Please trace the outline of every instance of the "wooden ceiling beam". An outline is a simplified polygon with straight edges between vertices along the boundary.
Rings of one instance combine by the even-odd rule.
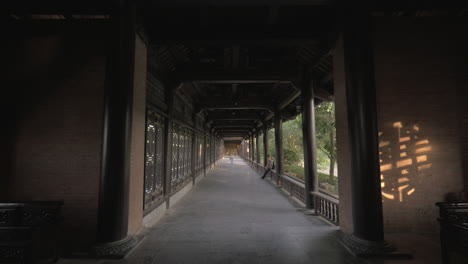
[[[49,15],[64,14],[99,15],[103,15],[110,14],[112,7],[108,2],[104,1],[86,0],[74,1],[52,0],[33,1],[27,0],[14,0],[16,1],[11,1],[6,5],[2,6],[3,10],[2,11],[18,14],[24,13],[27,14],[40,14]]]
[[[275,107],[271,101],[265,100],[262,98],[252,98],[252,97],[247,100],[236,101],[228,100],[219,100],[221,99],[213,100],[204,100],[199,103],[200,108],[205,109],[266,109],[269,111],[274,111]]]
[[[222,6],[226,7],[233,6],[247,6],[245,7],[254,6],[299,6],[310,6],[314,7],[330,6],[335,3],[335,1],[329,0],[227,0],[223,1],[203,0],[149,0],[148,3],[154,3],[160,5],[179,5],[183,4],[187,5],[206,6]]]
[[[287,68],[277,67],[277,69],[249,70],[237,71],[230,70],[214,71],[195,69],[187,69],[183,71],[179,71],[174,74],[176,78],[182,81],[188,81],[200,83],[202,82],[207,83],[234,83],[241,82],[248,83],[262,83],[285,82],[291,79],[299,73],[296,69],[298,65],[290,65],[291,67]]]
[[[281,110],[283,109],[295,100],[301,95],[301,91],[295,88],[295,90],[280,102],[278,106],[279,110]]]
[[[200,80],[194,80],[191,82],[195,82],[199,84],[265,84],[274,83],[287,84],[291,82],[289,81],[283,81],[274,79],[256,80],[242,79],[222,80],[204,80],[198,79]]]
[[[213,124],[213,126],[222,127],[230,127],[247,126],[253,126],[257,123],[253,121],[244,122],[246,121],[239,122],[241,121],[233,122],[235,121],[227,122],[218,122],[214,121]]]
[[[237,121],[242,120],[240,121],[249,120],[257,120],[261,119],[261,117],[257,115],[234,115],[224,114],[220,114],[212,115],[214,114],[210,114],[206,116],[206,120],[207,119],[215,121],[224,121],[235,120]]]

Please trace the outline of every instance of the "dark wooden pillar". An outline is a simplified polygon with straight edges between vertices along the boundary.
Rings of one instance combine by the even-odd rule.
[[[100,257],[123,257],[136,243],[136,239],[128,235],[129,180],[130,168],[130,149],[132,122],[132,111],[135,51],[135,7],[127,1],[115,1],[111,12],[109,34],[110,34],[108,59],[106,76],[104,122],[102,153],[102,162],[99,194],[97,228],[97,244],[93,248],[94,253]]]
[[[256,136],[256,152],[257,154],[256,159],[257,169],[260,163],[260,148],[259,135],[260,133],[261,132],[257,131]]]
[[[168,89],[166,93],[166,100],[168,107],[168,116],[166,120],[164,135],[164,143],[165,141],[164,148],[165,159],[164,178],[164,196],[167,202],[169,201],[172,185],[171,187],[172,179],[171,181],[172,173],[172,163],[173,141],[173,119],[174,105],[175,89]],[[169,207],[169,203],[167,203],[167,207]]]
[[[248,153],[248,159],[250,163],[252,159],[252,142],[251,138],[252,139],[251,135],[249,135],[249,139],[247,140],[249,140],[248,145],[249,152]]]
[[[347,15],[344,25],[343,39],[345,63],[346,83],[346,92],[351,162],[353,224],[353,235],[345,237],[345,244],[355,253],[362,256],[380,254],[384,251],[384,239],[380,179],[376,107],[374,70],[371,39],[371,20],[370,13],[360,10],[350,10]]]
[[[282,118],[280,110],[275,111],[275,136],[276,158],[275,162],[276,166],[276,171],[278,175],[277,182],[277,184],[279,184],[281,175],[282,175],[284,171],[283,168],[283,143],[282,122]]]
[[[268,129],[266,125],[266,123],[265,122],[263,128],[263,132],[264,138],[263,136],[264,150],[264,159],[263,164],[264,162],[264,167],[266,167],[268,162],[268,160],[267,156],[269,155],[268,150]]]
[[[203,163],[204,175],[206,175],[207,170],[206,166],[207,156],[207,136],[205,132],[203,135]]]
[[[303,89],[303,111],[302,122],[304,157],[305,185],[306,198],[305,201],[307,208],[313,208],[313,201],[310,192],[316,190],[317,186],[317,174],[316,151],[315,111],[314,102],[313,81],[307,76],[305,76],[305,81]]]
[[[213,166],[214,156],[214,142],[213,137],[210,131],[210,170]]]
[[[253,165],[255,162],[255,158],[256,154],[255,145],[254,139],[255,139],[254,133],[253,131],[250,138],[252,150],[251,155],[251,161]]]
[[[252,152],[251,161],[253,165],[255,161],[256,150],[255,149],[254,135],[254,132],[252,132],[251,137],[251,139]]]
[[[246,151],[248,150],[248,146],[247,137],[244,141],[244,148],[245,146],[244,152],[245,158],[248,159],[249,155],[250,152]]]
[[[197,152],[197,118],[199,110],[195,109],[193,115],[192,119],[193,121],[193,127],[192,146],[192,155],[191,160],[192,164],[191,168],[193,181],[193,184],[195,184],[196,172],[196,164],[197,160],[196,158],[198,153]]]

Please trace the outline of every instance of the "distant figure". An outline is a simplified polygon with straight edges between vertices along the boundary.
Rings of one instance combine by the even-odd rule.
[[[271,159],[270,155],[267,155],[267,161],[266,170],[264,174],[261,178],[262,179],[264,179],[269,172],[271,172],[271,171],[273,167],[273,161]]]
[[[231,164],[233,164],[233,158],[231,154],[229,158],[231,162]]]

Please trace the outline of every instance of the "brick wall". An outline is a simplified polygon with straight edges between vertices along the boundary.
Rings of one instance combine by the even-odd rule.
[[[101,159],[103,104],[103,94],[105,71],[105,41],[99,37],[89,35],[88,30],[61,35],[35,36],[9,39],[10,48],[4,61],[8,69],[9,79],[7,83],[12,92],[10,99],[15,102],[16,109],[11,109],[11,114],[17,113],[15,149],[13,154],[14,164],[14,172],[10,180],[9,188],[10,192],[9,199],[16,200],[64,200],[64,214],[63,237],[65,250],[81,251],[95,239],[97,205]]]
[[[437,217],[438,211],[434,203],[445,199],[448,193],[460,191],[463,187],[463,176],[462,163],[467,159],[466,137],[461,129],[466,128],[466,87],[468,83],[468,37],[463,33],[467,27],[466,21],[443,21],[439,19],[392,19],[376,18],[374,23],[375,65],[380,142],[383,182],[384,223],[386,232],[402,232],[433,233],[437,232]]]

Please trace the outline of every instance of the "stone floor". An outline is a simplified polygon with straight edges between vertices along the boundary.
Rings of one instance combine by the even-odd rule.
[[[122,260],[60,260],[59,263],[67,264],[78,263],[140,263],[144,264],[157,263],[315,263],[331,264],[338,263],[358,264],[363,263],[402,263],[439,263],[437,256],[430,252],[438,249],[436,244],[426,243],[424,239],[419,241],[413,237],[406,237],[407,249],[416,255],[414,260],[372,260],[356,259],[342,249],[336,238],[337,227],[331,226],[315,216],[304,214],[299,206],[267,180],[261,180],[258,174],[247,165],[244,161],[237,157],[232,165],[228,159],[221,160],[218,165],[201,181],[152,228],[144,231],[146,236],[127,258]],[[398,236],[393,238],[399,240]]]

